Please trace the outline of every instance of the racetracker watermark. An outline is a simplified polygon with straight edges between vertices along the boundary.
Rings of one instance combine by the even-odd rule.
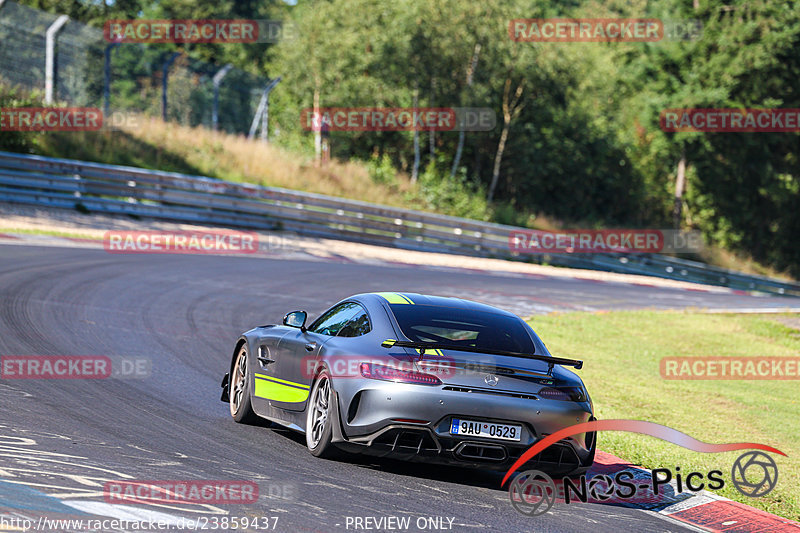
[[[109,20],[104,25],[104,37],[107,42],[114,43],[274,43],[283,40],[294,39],[297,35],[296,27],[291,23],[274,20],[156,20],[135,19],[131,20]]]
[[[765,133],[796,132],[800,131],[800,109],[794,108],[766,108],[758,109],[748,108],[744,109],[722,108],[686,108],[684,109],[668,109],[661,112],[660,117],[660,128],[666,132],[682,132],[737,133],[756,132]]]
[[[114,112],[106,116],[97,108],[47,108],[29,107],[27,108],[0,108],[0,132],[5,131],[102,131],[117,130],[125,128],[137,128],[141,126],[141,116],[132,113]]]
[[[489,108],[399,108],[377,107],[341,108],[332,107],[316,109],[306,108],[301,113],[301,127],[307,131],[491,131],[497,126],[496,112]]]
[[[203,232],[195,231],[173,232],[139,231],[117,231],[113,230],[105,232],[103,240],[104,249],[110,253],[201,253],[218,254],[222,253],[245,254],[257,253],[259,249],[259,239],[257,233],[220,230]]]
[[[698,41],[702,36],[704,27],[702,21],[698,19],[662,19],[662,23],[664,28],[664,41]]]
[[[434,376],[438,378],[446,378],[458,375],[483,375],[496,373],[497,369],[492,360],[482,358],[477,355],[469,361],[458,362],[451,357],[443,355],[441,350],[427,349],[424,358],[421,356],[404,358],[390,356],[338,355],[328,356],[325,361],[325,367],[333,378],[359,378],[368,377],[380,379],[400,379],[416,374]],[[320,368],[321,363],[317,356],[309,355],[302,358],[301,367],[304,378],[311,379],[315,378]],[[541,382],[548,384],[553,381],[544,375]],[[370,368],[365,368],[361,365],[370,365]]]
[[[9,355],[0,357],[0,379],[132,379],[149,377],[152,372],[152,360],[147,357],[93,356],[58,355],[50,356],[28,355]]]
[[[58,108],[28,107],[26,108],[0,108],[0,132],[5,131],[99,131],[103,126],[103,116],[102,111],[96,108],[70,107]]]
[[[131,513],[122,518],[110,518],[97,515],[87,518],[53,518],[41,515],[38,520],[17,514],[17,516],[0,515],[0,531],[68,531],[72,532],[83,531],[139,531],[144,532],[167,531],[195,531],[218,530],[226,531],[277,530],[278,516],[240,516],[216,515],[204,516],[182,517],[160,513],[150,516],[146,519],[137,519],[137,513]]]
[[[800,380],[800,357],[733,357],[665,357],[660,360],[660,371],[662,378],[671,380]]]
[[[518,42],[653,42],[662,40],[664,36],[664,24],[660,19],[652,18],[584,18],[580,19],[558,18],[540,18],[538,19],[512,19],[509,23],[508,32],[511,39]]]
[[[509,248],[511,252],[532,254],[545,253],[696,253],[702,250],[703,242],[701,233],[697,231],[659,230],[649,229],[610,229],[608,230],[564,230],[554,231],[532,230],[512,230],[509,234]]]
[[[143,480],[141,481],[107,481],[103,487],[103,498],[108,503],[158,504],[169,503],[222,504],[249,504],[257,502],[259,497],[259,487],[257,483],[251,481],[237,480]]]

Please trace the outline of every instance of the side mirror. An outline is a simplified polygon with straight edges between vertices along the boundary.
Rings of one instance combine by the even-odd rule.
[[[285,315],[283,319],[283,324],[290,327],[300,328],[304,333],[306,330],[305,325],[307,318],[307,313],[304,311],[293,311]]]

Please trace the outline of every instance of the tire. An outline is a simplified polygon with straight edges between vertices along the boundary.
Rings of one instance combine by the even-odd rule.
[[[248,366],[248,359],[247,344],[243,343],[236,356],[230,376],[229,387],[229,406],[231,415],[236,422],[248,424],[256,422],[259,417],[253,412],[249,391]]]
[[[333,424],[339,422],[335,419],[337,410],[333,409],[333,403],[335,399],[331,385],[331,379],[327,370],[323,370],[317,377],[311,390],[306,411],[306,444],[312,455],[322,458],[335,458],[339,456],[338,451],[332,443],[332,432]]]

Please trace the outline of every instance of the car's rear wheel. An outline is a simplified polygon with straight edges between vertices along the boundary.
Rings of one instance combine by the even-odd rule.
[[[235,421],[241,423],[251,423],[257,420],[257,416],[253,411],[249,394],[247,366],[248,360],[247,344],[244,342],[237,353],[230,377],[229,390],[229,400],[230,412]]]
[[[317,457],[332,458],[338,455],[335,447],[332,443],[332,431],[334,423],[338,423],[333,405],[335,399],[331,385],[330,375],[324,369],[318,376],[312,388],[307,408],[306,433],[306,441],[309,451]]]

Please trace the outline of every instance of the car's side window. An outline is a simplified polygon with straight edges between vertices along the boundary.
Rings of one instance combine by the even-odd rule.
[[[361,306],[352,302],[346,302],[331,309],[314,322],[309,329],[311,332],[325,335],[336,336],[343,327],[358,313],[362,310]]]
[[[366,311],[362,308],[338,333],[338,337],[357,337],[365,334],[371,332],[371,325]]]

